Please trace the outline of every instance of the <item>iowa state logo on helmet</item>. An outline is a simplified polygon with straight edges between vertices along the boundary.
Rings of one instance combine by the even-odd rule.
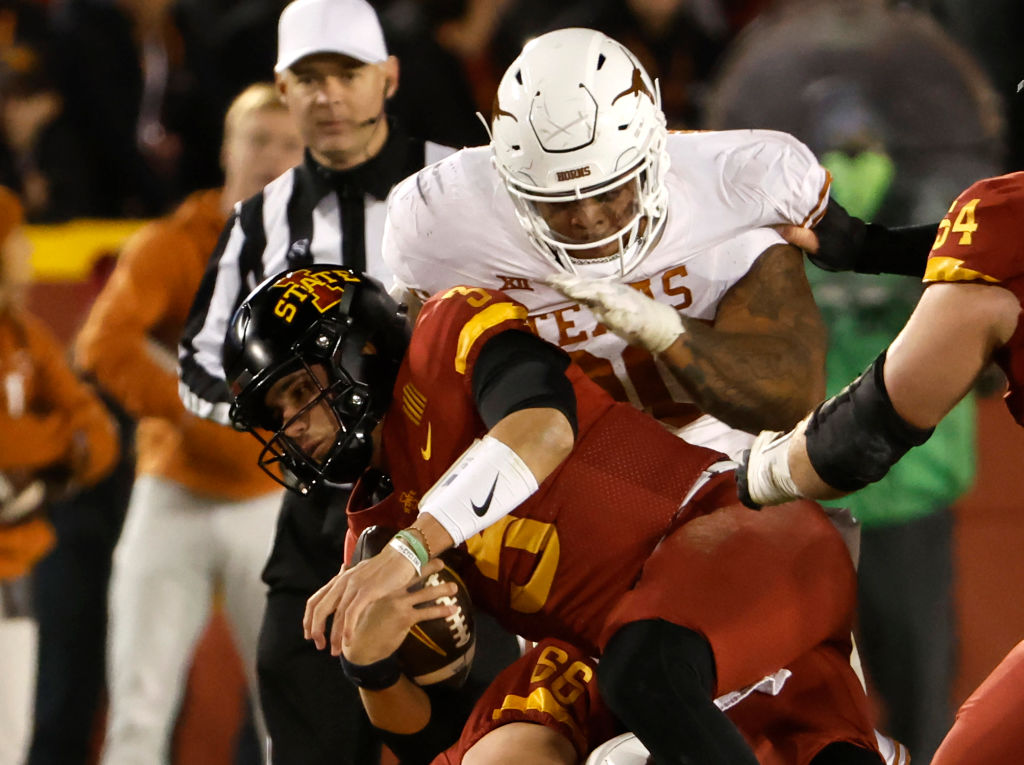
[[[315,272],[308,269],[301,269],[288,273],[271,285],[271,289],[285,290],[274,307],[274,313],[288,323],[292,321],[298,312],[297,304],[309,304],[322,314],[339,304],[344,296],[347,283],[358,283],[361,279],[348,271],[340,269],[319,269]]]

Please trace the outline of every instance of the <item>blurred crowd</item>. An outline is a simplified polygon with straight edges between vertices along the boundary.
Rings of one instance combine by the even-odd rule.
[[[489,119],[498,78],[529,38],[552,29],[574,25],[599,29],[634,51],[659,83],[670,129],[774,128],[791,132],[810,146],[833,174],[835,197],[860,217],[894,225],[937,221],[954,195],[975,179],[1021,168],[1024,157],[1024,96],[1015,94],[1024,72],[1024,51],[1017,33],[1024,28],[1024,3],[1015,0],[535,0],[372,0],[399,65],[401,86],[387,108],[413,135],[454,147],[487,143],[482,115]],[[192,194],[224,184],[224,115],[246,86],[273,79],[278,18],[285,0],[0,0],[0,184],[16,192],[28,224],[88,218],[154,218],[168,214]],[[97,577],[91,596],[102,599],[132,480],[131,416],[120,415],[123,461],[86,503],[115,508],[87,532],[95,560],[80,563]],[[917,296],[900,287],[890,292],[827,279],[815,285],[818,304],[838,317],[878,317],[883,309],[896,311],[877,341],[881,345],[898,329]],[[925,507],[906,508],[879,523],[884,528],[917,520],[937,510],[944,517],[973,477],[966,474]],[[924,752],[935,745],[949,719],[945,706],[925,720],[907,719],[901,732]],[[935,546],[943,620],[950,621],[950,528],[945,525]],[[103,638],[84,664],[93,667],[76,688],[99,688]],[[52,510],[60,544],[75,537],[59,501]],[[46,759],[39,730],[32,762],[69,762],[67,753]],[[935,662],[948,668],[956,636],[949,633]],[[52,690],[37,701],[38,720],[56,719],[38,706],[56,702]],[[834,332],[859,337],[879,328],[854,325]],[[44,592],[51,572],[43,562],[36,587]],[[40,689],[52,678],[75,670],[56,669],[40,677]],[[89,695],[70,705],[82,711],[97,703]],[[891,656],[875,672],[906,663]],[[101,607],[92,634],[104,630]],[[931,639],[946,629],[928,622]],[[922,667],[922,675],[935,676],[934,665]],[[68,617],[50,613],[55,627]],[[848,380],[851,374],[844,368],[834,378]],[[59,650],[43,640],[40,651]],[[56,591],[68,579],[53,578]]]
[[[270,77],[274,60],[277,16],[285,4],[280,0],[6,0],[0,6],[0,91],[3,107],[0,182],[16,190],[25,202],[29,222],[48,222],[80,217],[147,217],[165,213],[189,192],[219,183],[220,121],[229,102],[247,84]],[[820,5],[806,0],[588,0],[553,4],[539,0],[378,0],[374,2],[402,68],[402,85],[391,106],[412,134],[454,146],[484,143],[487,137],[474,112],[488,116],[497,78],[528,38],[554,28],[577,25],[598,28],[633,49],[659,81],[670,128],[704,128],[715,77],[742,36],[793,5]],[[884,3],[878,5],[915,8],[931,15],[987,75],[1005,105],[1011,140],[1003,164],[1020,165],[1021,108],[1009,99],[1024,68],[1024,56],[1015,37],[1024,9],[1011,0],[920,0]],[[949,92],[945,103],[958,114],[974,105]],[[857,45],[856,33],[847,31],[843,45]],[[829,104],[804,103],[804,110],[829,109]],[[774,57],[792,59],[791,50],[780,49]],[[927,69],[926,59],[912,65]]]

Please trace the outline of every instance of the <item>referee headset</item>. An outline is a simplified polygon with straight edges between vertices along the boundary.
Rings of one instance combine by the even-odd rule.
[[[385,76],[384,86],[382,93],[382,100],[380,109],[376,115],[372,117],[357,123],[357,127],[368,127],[376,124],[382,120],[386,115],[386,104],[388,97],[388,92],[391,86],[391,79]]]

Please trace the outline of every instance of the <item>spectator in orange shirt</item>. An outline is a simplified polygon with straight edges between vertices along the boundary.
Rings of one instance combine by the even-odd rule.
[[[167,762],[169,741],[193,649],[208,618],[214,591],[220,587],[256,709],[255,689],[256,645],[266,595],[260,576],[271,542],[281,497],[277,485],[259,469],[252,440],[228,428],[187,414],[178,396],[174,349],[209,257],[235,203],[250,196],[303,158],[301,140],[272,84],[256,84],[239,94],[227,112],[222,152],[225,186],[191,195],[174,213],[143,228],[126,246],[111,277],[95,303],[77,341],[77,359],[139,422],[137,434],[137,474],[124,530],[115,552],[111,586],[108,662],[109,708],[103,763]]]
[[[15,194],[0,186],[0,763],[23,762],[29,740],[36,668],[37,628],[31,614],[28,572],[53,544],[53,532],[41,512],[48,500],[100,480],[112,467],[119,453],[115,427],[97,396],[76,378],[64,360],[64,349],[42,322],[22,308],[22,294],[29,277],[31,247],[22,227],[24,211]]]

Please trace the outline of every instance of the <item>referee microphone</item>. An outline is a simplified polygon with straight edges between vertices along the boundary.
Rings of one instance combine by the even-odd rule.
[[[357,123],[357,127],[368,127],[381,121],[386,116],[386,108],[387,92],[390,85],[390,81],[385,79],[384,88],[382,94],[382,106],[380,111],[376,115],[372,117]]]

